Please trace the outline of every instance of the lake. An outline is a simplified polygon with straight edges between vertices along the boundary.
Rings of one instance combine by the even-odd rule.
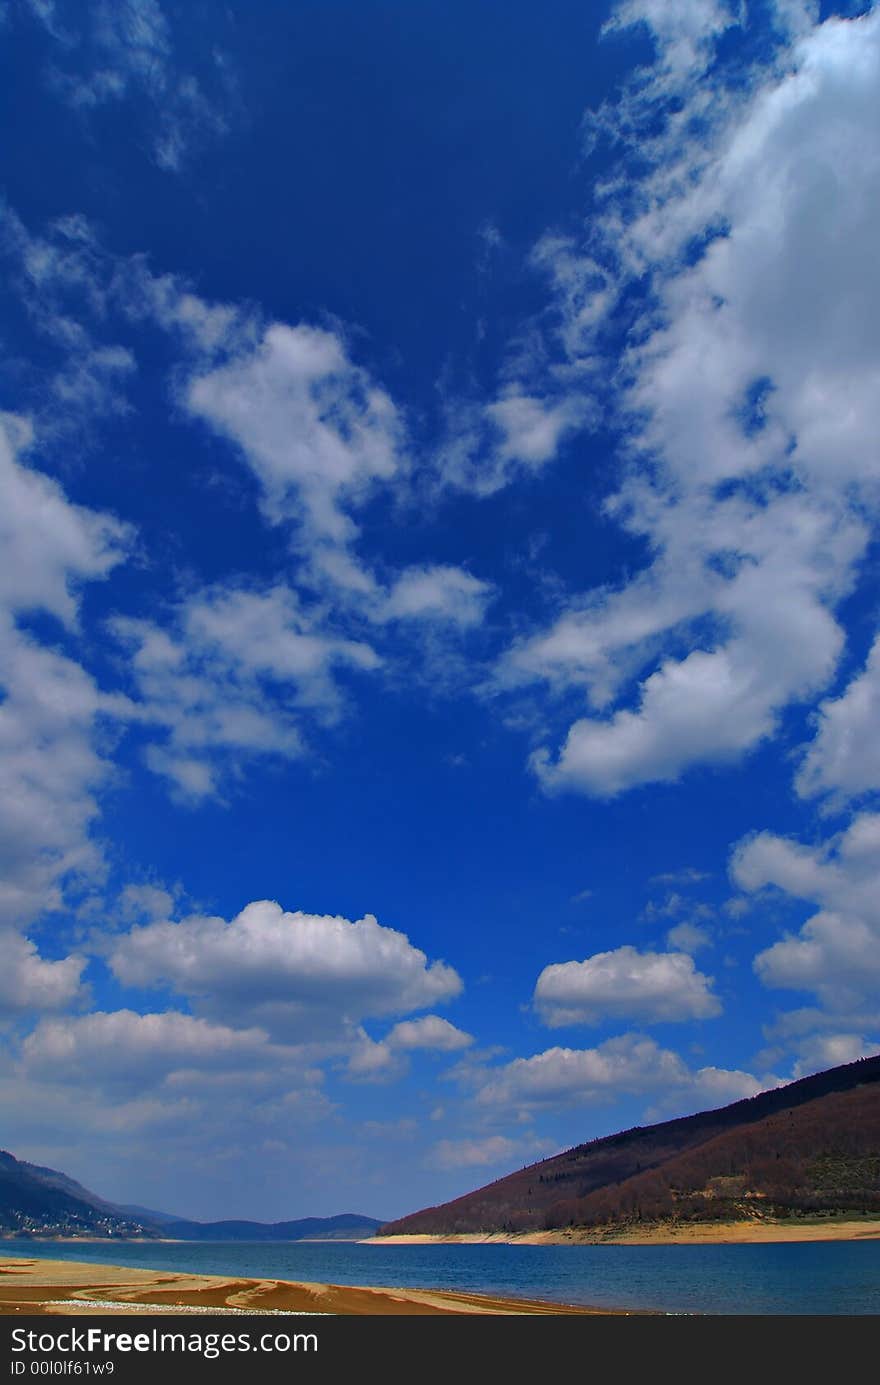
[[[346,1243],[163,1243],[87,1241],[72,1243],[0,1241],[0,1255],[92,1261],[160,1270],[381,1286],[452,1289],[616,1308],[651,1309],[674,1313],[867,1315],[880,1313],[880,1241],[698,1246],[544,1246],[485,1244],[394,1245]]]

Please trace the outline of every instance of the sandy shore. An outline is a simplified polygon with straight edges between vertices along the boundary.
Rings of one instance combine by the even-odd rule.
[[[266,1279],[231,1278],[125,1268],[93,1263],[4,1257],[0,1259],[0,1314],[139,1314],[153,1312],[280,1312],[302,1314],[363,1315],[460,1315],[607,1314],[607,1310],[573,1307],[532,1300],[506,1299],[467,1293],[411,1289],[356,1287]]]
[[[661,1224],[640,1228],[607,1231],[578,1228],[565,1230],[512,1234],[491,1232],[440,1236],[423,1234],[377,1237],[361,1242],[376,1246],[413,1244],[492,1243],[542,1245],[602,1244],[637,1245],[704,1244],[739,1244],[880,1239],[880,1219],[833,1220],[825,1218],[813,1220],[805,1219],[745,1221],[723,1223]]]

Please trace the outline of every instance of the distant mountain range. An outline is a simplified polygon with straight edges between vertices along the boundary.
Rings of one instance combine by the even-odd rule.
[[[849,1213],[880,1213],[880,1056],[841,1066],[713,1111],[624,1132],[575,1147],[440,1206],[425,1209],[383,1226],[380,1234],[446,1234],[500,1231],[509,1233],[577,1227],[619,1227],[646,1222],[730,1220]]]
[[[324,1218],[310,1218],[274,1223],[230,1220],[207,1223],[196,1222],[138,1206],[118,1206],[99,1197],[63,1173],[22,1161],[0,1150],[0,1236],[32,1237],[133,1238],[170,1238],[189,1241],[285,1241],[309,1239],[353,1240],[371,1237],[381,1224],[377,1219],[350,1213]]]
[[[341,1214],[327,1218],[309,1218],[271,1223],[242,1220],[226,1220],[204,1223],[169,1216],[165,1214],[148,1213],[144,1210],[145,1214],[166,1238],[191,1241],[288,1241],[309,1239],[332,1240],[356,1240],[372,1236],[382,1224],[379,1220],[352,1213]]]

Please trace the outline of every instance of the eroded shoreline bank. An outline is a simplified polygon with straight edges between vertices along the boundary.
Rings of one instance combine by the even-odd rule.
[[[805,1219],[679,1224],[667,1223],[636,1228],[600,1230],[583,1228],[516,1233],[496,1232],[393,1235],[372,1237],[359,1242],[364,1245],[488,1244],[533,1245],[634,1245],[753,1244],[790,1242],[852,1241],[880,1239],[880,1220],[864,1218],[851,1220]]]

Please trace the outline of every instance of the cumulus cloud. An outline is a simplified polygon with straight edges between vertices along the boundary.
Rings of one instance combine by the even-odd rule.
[[[837,1066],[854,1062],[860,1059],[877,1055],[880,1051],[880,1040],[866,1040],[863,1035],[852,1033],[815,1034],[802,1040],[798,1046],[798,1057],[793,1070],[793,1077],[799,1078]]]
[[[678,501],[669,520],[682,529],[663,564],[685,603],[675,613],[679,628],[709,612],[737,632],[725,645],[693,651],[681,659],[668,656],[640,687],[637,709],[622,708],[609,716],[584,717],[573,724],[557,757],[542,748],[532,756],[532,766],[548,790],[579,789],[610,798],[638,783],[676,780],[694,763],[728,763],[776,731],[780,712],[789,699],[804,699],[830,679],[843,644],[843,634],[823,603],[843,593],[852,565],[864,550],[865,532],[858,520],[818,508],[798,497],[767,498],[757,503],[734,504],[726,514],[724,504],[698,505],[704,525],[689,537],[685,527],[698,516]],[[668,601],[650,602],[650,582],[622,593],[620,604],[638,618],[642,658],[669,610]],[[613,668],[614,645],[623,646],[623,664],[637,652],[628,641],[625,621],[598,651],[596,701],[603,702],[621,674]],[[727,531],[726,548],[737,556],[725,575],[709,575],[721,549],[712,546],[712,532]],[[688,571],[703,540],[705,569],[686,593]],[[576,642],[574,652],[584,678],[589,660],[588,649]],[[514,655],[520,670],[537,656],[528,645]],[[610,626],[619,604],[611,598],[601,624]],[[708,599],[702,612],[695,606],[701,589]],[[565,668],[557,663],[555,677],[565,677]],[[679,555],[685,560],[673,576]]]
[[[409,1054],[415,1051],[446,1053],[459,1051],[473,1044],[473,1037],[439,1016],[429,1015],[416,1020],[398,1022],[381,1041],[375,1041],[361,1028],[346,1064],[347,1076],[357,1080],[376,1082],[384,1082],[401,1077],[409,1070]]]
[[[695,1111],[717,1109],[733,1102],[752,1097],[762,1091],[779,1085],[779,1079],[772,1074],[763,1075],[759,1078],[748,1072],[707,1066],[692,1073],[689,1080],[682,1086],[663,1093],[645,1109],[645,1119],[651,1121],[690,1115]]]
[[[0,929],[0,949],[4,963],[0,971],[0,1020],[29,1012],[34,1013],[63,1009],[87,996],[80,982],[86,959],[72,955],[58,960],[49,960],[41,957],[34,943],[14,932]]]
[[[480,1107],[527,1114],[536,1111],[603,1103],[626,1095],[680,1098],[684,1103],[713,1089],[716,1095],[723,1092],[726,1100],[754,1094],[761,1086],[750,1074],[707,1068],[692,1072],[676,1052],[659,1047],[653,1039],[632,1033],[609,1039],[593,1049],[552,1048],[528,1058],[518,1058],[497,1068],[484,1071],[474,1096]]]
[[[25,1069],[30,1075],[78,1084],[93,1083],[102,1088],[121,1085],[134,1095],[164,1081],[175,1071],[246,1071],[279,1058],[269,1045],[265,1033],[259,1029],[239,1030],[174,1011],[142,1014],[129,1010],[110,1012],[97,1012],[62,1020],[42,1020],[23,1042],[22,1055]]]
[[[535,987],[534,1004],[544,1023],[551,1027],[579,1024],[596,1024],[605,1019],[621,1019],[644,1023],[659,1023],[709,1018],[721,1014],[721,1004],[711,990],[712,979],[697,971],[691,957],[683,952],[640,952],[628,944],[613,951],[599,953],[582,961],[551,964],[541,972]]]
[[[805,756],[796,780],[796,789],[804,798],[828,792],[839,802],[880,788],[880,649],[880,637],[873,644],[863,671],[854,678],[840,696],[821,702],[817,715],[817,733]]]
[[[97,810],[95,792],[108,776],[110,766],[99,750],[98,735],[100,714],[114,711],[114,700],[103,696],[83,667],[58,649],[40,641],[17,624],[17,617],[44,611],[75,633],[83,584],[104,578],[124,558],[131,531],[112,517],[72,504],[55,481],[27,464],[21,453],[32,441],[28,425],[7,415],[0,422],[0,476],[5,500],[0,526],[5,558],[0,577],[0,793],[0,922],[25,926],[40,913],[59,904],[65,879],[99,869],[100,855],[89,835]]]
[[[350,1055],[347,1066],[348,1076],[364,1080],[384,1081],[401,1076],[409,1069],[408,1055],[415,1051],[442,1053],[456,1052],[469,1047],[473,1042],[473,1036],[459,1029],[448,1021],[436,1015],[428,1015],[415,1020],[398,1021],[381,1041],[374,1041],[363,1029],[359,1032],[356,1045]]]
[[[766,986],[814,993],[829,1011],[844,1015],[876,1002],[880,978],[880,815],[866,813],[856,816],[842,834],[816,846],[807,846],[771,833],[760,833],[739,845],[732,858],[731,873],[740,888],[752,893],[771,886],[794,898],[820,906],[797,933],[790,933],[755,957],[755,971]]]
[[[657,39],[661,63],[639,75],[644,101],[619,108],[615,136],[642,155],[647,172],[642,182],[609,180],[582,256],[569,243],[546,244],[543,257],[555,276],[561,340],[572,364],[601,350],[601,335],[636,281],[650,285],[640,334],[628,352],[615,405],[626,434],[624,478],[606,513],[647,547],[648,565],[618,589],[600,589],[568,602],[549,629],[521,638],[502,659],[495,683],[501,690],[543,680],[553,691],[583,690],[591,708],[571,725],[559,748],[540,746],[530,762],[547,790],[572,789],[607,798],[646,782],[673,782],[696,765],[734,761],[777,733],[786,707],[818,696],[835,674],[845,638],[834,613],[855,582],[869,536],[875,489],[880,310],[872,258],[880,169],[876,150],[861,158],[861,131],[877,123],[880,63],[880,12],[806,28],[809,6],[777,6],[777,30],[796,45],[734,81],[723,62],[711,67],[714,40],[740,15],[723,5],[662,6],[644,2],[619,7],[612,24],[649,23]],[[684,103],[657,104],[681,77]],[[804,783],[821,785],[823,770],[810,768]],[[689,88],[694,67],[709,74]]]
[[[434,1015],[427,1015],[415,1020],[404,1020],[395,1024],[384,1040],[390,1047],[406,1051],[423,1050],[439,1052],[452,1052],[466,1048],[473,1043],[473,1036],[459,1029],[444,1018]]]
[[[407,1014],[456,997],[462,986],[456,971],[441,960],[432,962],[402,932],[380,925],[371,914],[353,923],[345,918],[284,912],[278,903],[258,900],[229,922],[215,917],[190,917],[179,923],[165,921],[136,928],[112,943],[108,964],[123,985],[151,988],[163,986],[189,999],[197,1013],[207,1018],[261,1026],[277,1037],[351,1037],[362,1019]]]
[[[60,907],[65,886],[73,879],[99,876],[102,868],[101,852],[90,833],[98,812],[97,791],[107,781],[111,767],[99,750],[97,735],[102,699],[92,679],[78,663],[27,638],[0,619],[0,682],[4,695],[0,707],[0,922],[24,927],[45,911]]]

